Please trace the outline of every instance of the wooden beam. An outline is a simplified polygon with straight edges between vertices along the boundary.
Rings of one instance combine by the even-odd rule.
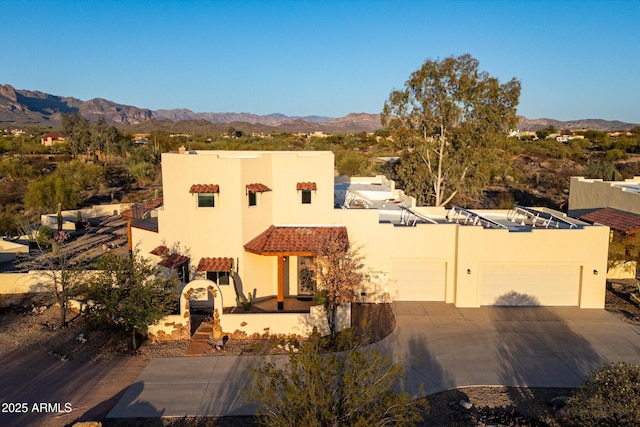
[[[278,257],[278,273],[277,306],[278,310],[283,310],[284,308],[284,257],[280,254]]]

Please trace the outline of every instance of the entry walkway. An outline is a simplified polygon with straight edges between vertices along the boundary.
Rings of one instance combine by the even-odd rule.
[[[404,365],[405,378],[400,386],[416,396],[422,383],[426,395],[457,387],[473,385],[494,385],[544,387],[577,387],[591,370],[605,363],[623,361],[640,364],[640,328],[623,323],[605,311],[570,308],[528,307],[491,307],[459,309],[448,303],[392,303],[397,328],[387,337],[371,346],[389,355]],[[244,392],[251,383],[250,367],[259,360],[254,356],[191,357],[153,359],[108,415],[112,418],[209,415],[214,416],[252,415],[257,407],[245,401]]]

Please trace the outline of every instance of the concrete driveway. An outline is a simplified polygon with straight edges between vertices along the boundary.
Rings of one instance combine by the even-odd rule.
[[[589,371],[605,363],[623,361],[640,364],[640,328],[619,321],[604,310],[589,310],[573,308],[524,307],[491,307],[459,309],[450,304],[427,302],[400,302],[391,304],[398,324],[392,334],[370,347],[384,352],[403,364],[405,375],[401,387],[413,394],[430,394],[457,387],[475,385],[494,385],[544,387],[574,387],[580,384]],[[108,415],[113,418],[207,415],[252,415],[256,406],[245,401],[243,393],[251,381],[249,369],[259,358],[250,356],[193,357],[153,359]]]

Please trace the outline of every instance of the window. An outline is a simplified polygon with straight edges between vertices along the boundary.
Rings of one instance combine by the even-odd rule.
[[[257,204],[257,193],[252,191],[249,191],[248,194],[248,201],[249,199],[248,205],[251,206],[256,206]]]
[[[180,266],[177,267],[177,272],[179,280],[184,283],[188,283],[189,281],[189,262],[186,262]]]
[[[229,279],[230,275],[228,271],[221,272],[209,271],[206,274],[206,278],[214,282],[219,285],[227,285],[231,284]]]
[[[301,193],[301,203],[304,204],[311,204],[311,190],[302,190]]]
[[[198,207],[215,207],[215,202],[214,193],[198,193]]]

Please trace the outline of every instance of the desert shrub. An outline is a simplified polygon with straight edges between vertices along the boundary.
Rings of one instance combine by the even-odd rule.
[[[618,181],[622,179],[622,175],[617,170],[614,162],[603,160],[598,160],[596,161],[592,161],[587,163],[584,170],[584,174],[586,178],[593,179],[601,179],[607,181]]]
[[[358,348],[351,336],[345,338],[351,345],[346,345],[346,350],[341,352],[326,352],[321,337],[312,336],[298,348],[291,350],[287,359],[262,358],[257,367],[251,369],[255,381],[247,392],[249,399],[258,403],[257,419],[262,425],[277,426],[357,426],[418,425],[429,406],[420,406],[408,393],[394,390],[394,386],[402,376],[402,365],[393,362],[386,356],[374,350],[366,351]]]
[[[640,426],[640,366],[621,362],[616,364],[606,365],[594,371],[567,402],[567,414],[573,426]]]
[[[619,160],[628,159],[628,155],[625,151],[621,149],[615,148],[616,149],[611,149],[606,152],[605,156],[606,160],[611,161],[615,161]]]

